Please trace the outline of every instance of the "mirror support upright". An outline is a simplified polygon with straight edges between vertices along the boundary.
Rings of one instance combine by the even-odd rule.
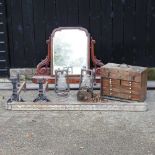
[[[37,66],[36,73],[35,75],[50,75],[50,69],[51,55],[51,39],[49,36],[49,38],[46,42],[48,45],[48,54],[45,59],[40,62]]]
[[[92,39],[94,38],[91,37],[90,45],[91,43],[90,47],[91,53],[91,59],[95,68],[95,73],[96,75],[100,75],[100,67],[104,65],[101,60],[97,59],[94,52],[94,48],[96,41]]]

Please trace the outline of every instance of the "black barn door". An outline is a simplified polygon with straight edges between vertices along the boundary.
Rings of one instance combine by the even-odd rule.
[[[6,20],[6,7],[5,0],[0,0],[0,77],[3,77],[8,76],[9,67],[8,64],[9,66],[8,59],[9,61],[8,57],[7,42],[7,27],[6,23],[7,25]]]

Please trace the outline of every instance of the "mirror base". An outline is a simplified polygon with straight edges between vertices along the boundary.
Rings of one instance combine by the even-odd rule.
[[[45,79],[46,82],[47,80],[49,84],[55,84],[55,76],[43,75],[36,75],[32,77],[32,82],[34,83],[38,83],[37,80],[37,79],[42,78],[40,79]],[[69,83],[72,84],[79,84],[80,82],[80,75],[76,75],[78,76],[69,76]],[[96,76],[95,81],[96,83],[100,83],[100,77],[98,76]]]

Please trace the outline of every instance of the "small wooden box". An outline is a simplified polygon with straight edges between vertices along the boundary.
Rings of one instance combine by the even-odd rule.
[[[121,64],[109,63],[101,67],[101,96],[107,96],[109,97],[136,101],[144,101],[146,97],[147,89],[147,69],[146,67],[132,66],[124,64]]]

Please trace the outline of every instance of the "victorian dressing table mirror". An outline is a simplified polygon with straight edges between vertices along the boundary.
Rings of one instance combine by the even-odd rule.
[[[55,81],[55,70],[60,69],[64,69],[68,68],[69,72],[69,83],[79,83],[80,79],[81,69],[84,68],[90,69],[90,65],[90,61],[92,61],[93,67],[91,67],[95,70],[95,74],[97,78],[100,73],[100,67],[104,65],[103,64],[100,60],[98,60],[94,54],[94,48],[95,40],[93,40],[90,36],[90,35],[86,29],[81,27],[61,27],[54,29],[52,33],[47,41],[48,47],[48,53],[45,59],[40,62],[37,66],[35,75],[32,79],[36,84],[36,79],[40,78],[44,78],[45,79],[50,83],[54,83]],[[99,79],[96,78],[96,79],[96,82],[99,82]]]

